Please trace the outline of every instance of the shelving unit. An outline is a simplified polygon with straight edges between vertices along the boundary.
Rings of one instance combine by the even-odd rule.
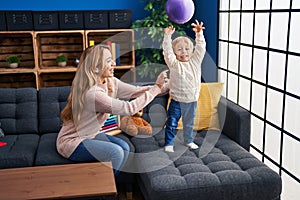
[[[115,76],[119,78],[124,81],[126,81],[130,80],[135,83],[135,69],[134,71],[135,66],[134,45],[133,46],[134,37],[133,30],[129,29],[128,30],[116,29],[111,29],[109,30],[85,30],[86,44],[84,45],[88,46],[89,45],[89,41],[94,41],[96,45],[97,44],[101,43],[103,44],[107,44],[107,42],[112,42],[120,45],[120,55],[121,65],[115,67]]]
[[[73,61],[77,58],[79,59],[81,54],[89,45],[89,41],[93,40],[95,44],[106,44],[108,41],[120,44],[120,66],[116,66],[115,71],[115,76],[126,82],[135,82],[135,64],[134,47],[133,43],[134,39],[134,34],[132,29],[110,29],[108,30],[74,30],[52,31],[0,31],[0,87],[13,87],[17,88],[24,87],[33,87],[37,88],[58,86],[71,85],[73,79],[77,69]],[[10,68],[6,62],[6,58],[11,55],[17,55],[22,60],[18,68],[14,69]],[[66,67],[58,67],[56,61],[57,55],[64,55],[68,57],[68,62]]]
[[[37,69],[35,64],[35,60],[34,56],[35,56],[34,50],[35,42],[33,38],[33,31],[6,31],[4,32],[0,32],[0,87],[17,87],[15,88],[24,87],[37,87],[36,82],[36,75]],[[20,58],[22,62],[20,63],[18,68],[13,69],[8,67],[8,65],[6,62],[7,57],[11,55],[16,55]]]

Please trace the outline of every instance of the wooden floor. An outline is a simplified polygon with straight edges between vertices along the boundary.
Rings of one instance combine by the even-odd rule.
[[[137,185],[134,185],[133,192],[133,196],[132,200],[144,200],[143,196],[140,190]],[[126,195],[125,186],[121,185],[122,186],[118,186],[117,189],[118,192],[118,196],[117,200],[127,200]]]
[[[135,185],[133,189],[133,194],[132,199],[127,199],[126,194],[125,185],[123,186],[118,185],[117,188],[117,197],[113,196],[108,196],[96,197],[80,198],[80,200],[145,200],[139,188]],[[1,197],[0,195],[0,200],[2,200]],[[70,200],[72,200],[71,198]]]

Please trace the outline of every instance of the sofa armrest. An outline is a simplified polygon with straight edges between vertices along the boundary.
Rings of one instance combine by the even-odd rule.
[[[232,139],[248,151],[249,151],[250,147],[250,122],[251,124],[250,118],[250,114],[247,110],[227,99],[223,97],[221,97],[218,107],[219,121],[220,119],[220,126],[223,134],[227,136]]]

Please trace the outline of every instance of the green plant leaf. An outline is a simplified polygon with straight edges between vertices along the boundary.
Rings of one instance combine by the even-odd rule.
[[[6,60],[6,62],[10,64],[13,63],[19,63],[20,62],[20,58],[15,55],[13,55],[9,56]]]
[[[137,71],[138,75],[142,78],[146,77],[151,79],[156,77],[162,70],[166,69],[166,67],[162,53],[162,49],[157,49],[157,44],[161,48],[162,43],[164,34],[163,29],[168,26],[173,25],[177,33],[181,35],[185,35],[185,29],[191,26],[187,24],[181,25],[176,24],[170,21],[168,17],[166,12],[165,7],[167,0],[141,0],[146,3],[144,10],[149,11],[150,15],[142,19],[137,20],[132,23],[132,28],[139,31],[139,35],[141,36],[138,41],[135,42],[135,50]],[[153,48],[143,48],[146,44],[150,45]]]

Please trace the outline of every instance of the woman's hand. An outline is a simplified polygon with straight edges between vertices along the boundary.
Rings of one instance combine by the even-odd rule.
[[[169,87],[168,78],[167,80],[163,85],[161,89],[161,93],[159,94],[164,94],[169,92]]]
[[[202,22],[199,24],[198,20],[194,20],[197,22],[195,23],[190,24],[194,27],[193,28],[192,30],[197,33],[198,32],[199,32],[205,29],[205,27],[203,27],[203,22]]]
[[[166,71],[161,72],[158,76],[155,84],[159,86],[161,89],[165,83],[165,82],[167,78],[167,71],[169,70],[164,70]]]
[[[166,27],[164,30],[164,33],[167,35],[171,35],[175,32],[175,28],[172,26],[168,26],[170,27]]]

